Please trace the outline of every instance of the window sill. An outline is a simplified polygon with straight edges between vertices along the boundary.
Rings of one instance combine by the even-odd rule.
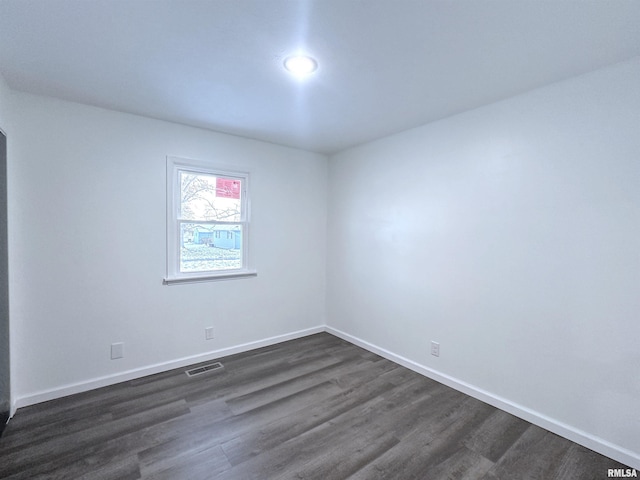
[[[229,280],[245,278],[256,277],[258,272],[254,270],[245,270],[247,271],[223,273],[211,275],[180,277],[171,277],[163,279],[163,285],[168,285],[168,286],[187,283],[196,283],[216,281],[225,280]]]

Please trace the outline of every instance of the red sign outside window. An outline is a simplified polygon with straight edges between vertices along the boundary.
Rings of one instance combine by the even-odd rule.
[[[231,179],[216,177],[216,197],[219,197],[235,199],[240,199],[241,184],[240,180]]]

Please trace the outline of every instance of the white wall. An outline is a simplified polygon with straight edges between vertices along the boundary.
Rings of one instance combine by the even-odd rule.
[[[71,103],[13,92],[14,108],[10,178],[11,319],[14,348],[14,395],[21,405],[101,384],[115,381],[128,371],[168,364],[183,359],[324,326],[327,157],[246,139]],[[165,272],[165,156],[172,155],[240,166],[251,171],[252,226],[250,252],[259,275],[255,278],[170,286],[161,285]],[[125,342],[125,359],[110,360],[110,343]],[[204,327],[214,326],[215,340],[205,341]]]
[[[640,155],[640,58],[339,153],[330,159],[328,249],[328,325],[348,338],[360,341],[491,398],[559,430],[640,467]],[[441,356],[437,358],[428,353],[431,339],[441,343]]]

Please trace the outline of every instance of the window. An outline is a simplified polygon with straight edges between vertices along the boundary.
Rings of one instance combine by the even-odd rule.
[[[248,266],[249,197],[249,173],[220,168],[207,163],[173,157],[167,157],[167,277],[163,280],[165,284],[211,280],[256,275]]]

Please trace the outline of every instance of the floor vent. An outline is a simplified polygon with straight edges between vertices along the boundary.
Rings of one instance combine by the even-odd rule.
[[[220,370],[224,368],[220,362],[214,363],[191,369],[186,371],[186,374],[190,377],[203,374],[212,371]]]

